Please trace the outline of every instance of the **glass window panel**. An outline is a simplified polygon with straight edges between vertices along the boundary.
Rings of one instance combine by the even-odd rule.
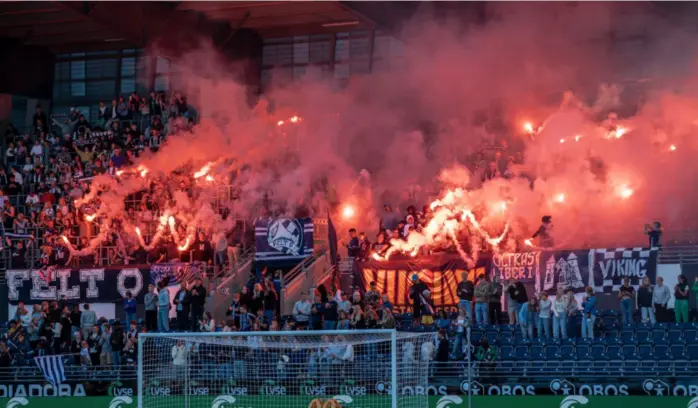
[[[341,39],[343,40],[337,39],[335,45],[335,61],[341,61],[348,60],[350,54],[349,43],[349,39]],[[339,33],[338,36],[339,38]]]
[[[323,41],[321,42],[314,42],[310,43],[309,53],[310,63],[315,63],[326,62],[330,61],[330,48],[331,46],[330,41]]]
[[[301,43],[293,43],[293,50],[294,53],[293,58],[293,62],[296,64],[307,64],[309,61],[309,42],[303,42]]]
[[[276,65],[289,65],[293,63],[293,44],[283,44],[277,46],[277,58]]]
[[[263,48],[262,62],[263,66],[272,66],[276,65],[277,61],[277,45],[264,45]]]
[[[156,74],[160,74],[169,73],[170,71],[170,64],[169,60],[166,59],[161,57],[157,57],[156,62]]]
[[[75,97],[78,96],[85,96],[85,82],[83,81],[75,81],[70,83],[71,90],[70,92],[71,96]]]
[[[169,79],[171,79],[167,76],[156,76],[154,83],[154,89],[159,92],[165,92],[169,90]]]
[[[350,42],[350,56],[352,59],[357,58],[365,58],[368,56],[369,48],[369,38],[352,38]]]
[[[135,57],[124,57],[123,59],[122,57],[121,71],[121,75],[122,77],[129,76],[135,76],[136,61]]]
[[[87,82],[86,87],[86,96],[89,96],[97,98],[103,98],[111,100],[112,97],[115,91],[115,80],[101,80],[97,81],[93,81]]]
[[[70,63],[71,67],[71,78],[74,79],[85,79],[85,61],[73,61]]]
[[[123,94],[134,92],[136,88],[136,83],[135,78],[122,78],[121,82],[120,93]]]

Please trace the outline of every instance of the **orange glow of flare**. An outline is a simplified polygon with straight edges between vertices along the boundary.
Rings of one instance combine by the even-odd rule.
[[[115,176],[120,176],[125,172],[122,170],[117,170],[115,174],[117,175]]]
[[[531,133],[535,132],[534,131],[534,128],[532,123],[530,122],[526,122],[523,124],[523,128],[526,132]]]
[[[205,179],[205,180],[210,182],[214,181],[214,179],[211,175],[207,175]]]
[[[559,193],[554,197],[554,201],[558,203],[564,203],[565,201],[565,196],[563,193]]]
[[[140,228],[138,227],[136,227],[135,230],[139,238],[142,236],[141,233]]]
[[[188,248],[190,243],[190,239],[191,238],[187,237],[183,245],[179,246],[178,245],[178,250],[181,251],[186,251]]]
[[[96,217],[96,214],[91,214],[93,215],[85,215],[85,220],[88,222],[93,222]]]
[[[561,144],[565,143],[565,139],[563,138],[561,138],[560,141]]]
[[[372,256],[373,259],[379,261],[381,261],[385,259],[383,258],[377,253],[373,253]]]
[[[207,175],[210,170],[212,163],[207,163],[207,164],[203,166],[200,170],[195,173],[194,174],[194,178],[197,179],[206,175]]]
[[[168,219],[167,215],[163,214],[162,217],[161,215],[159,220],[161,225],[162,226],[163,226],[167,225]]]
[[[289,119],[289,121],[292,123],[296,123],[300,121],[300,118],[298,116],[294,116]]]
[[[505,201],[500,201],[502,202],[497,203],[493,206],[493,210],[496,212],[503,212],[507,210],[507,205]]]
[[[620,198],[625,199],[626,199],[632,196],[634,192],[628,185],[622,184],[624,185],[619,186],[617,190],[617,193]]]
[[[345,219],[349,219],[354,217],[355,213],[356,213],[354,207],[350,206],[351,205],[347,205],[343,207],[342,214]]]
[[[620,139],[622,137],[629,131],[628,129],[621,126],[619,126],[612,130],[610,131],[607,136],[609,139],[612,138]]]
[[[533,244],[532,245],[532,240],[530,239],[526,239],[524,242],[526,246],[532,246]]]
[[[676,151],[677,148],[676,145],[673,144],[669,146],[669,150],[672,151]]]
[[[175,220],[173,216],[169,216],[168,220],[167,220],[170,230],[170,231],[174,232],[175,228]]]
[[[65,235],[61,235],[62,240],[67,244],[70,244],[69,240]]]
[[[281,120],[277,122],[277,126],[279,127],[284,125],[284,121],[282,120]]]
[[[582,135],[576,135],[575,138],[575,142],[578,142],[582,137]]]

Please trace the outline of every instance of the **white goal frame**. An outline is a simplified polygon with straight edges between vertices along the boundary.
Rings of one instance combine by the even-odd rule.
[[[138,408],[143,408],[144,390],[144,353],[143,346],[146,339],[151,338],[155,339],[160,338],[184,338],[188,337],[211,338],[218,338],[233,337],[246,338],[252,336],[267,337],[272,336],[315,337],[325,335],[355,335],[359,334],[376,335],[384,335],[387,342],[389,336],[391,347],[391,382],[393,386],[390,388],[392,408],[398,408],[397,364],[397,331],[393,329],[382,329],[380,330],[336,330],[326,331],[322,330],[270,331],[242,332],[183,332],[161,333],[139,333],[139,337],[137,345],[138,353],[137,376],[138,380],[137,389],[137,404]],[[189,386],[189,368],[187,364],[187,372],[185,380],[185,388]],[[188,399],[188,395],[185,394],[186,408],[190,406]]]

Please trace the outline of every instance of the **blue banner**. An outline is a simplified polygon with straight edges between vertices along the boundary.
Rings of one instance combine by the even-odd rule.
[[[204,262],[194,262],[190,263],[174,262],[173,263],[159,264],[154,264],[150,266],[150,283],[156,284],[163,279],[167,279],[167,286],[178,285],[183,282],[187,282],[192,280],[197,276],[204,276],[206,265]]]
[[[303,259],[313,254],[313,240],[314,226],[311,218],[306,218],[302,219],[296,218],[267,218],[257,220],[255,224],[256,260],[280,260]]]

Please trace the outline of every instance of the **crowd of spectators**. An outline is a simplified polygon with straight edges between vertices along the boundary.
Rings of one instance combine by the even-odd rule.
[[[147,253],[121,233],[124,218],[144,232],[144,240],[148,243],[156,228],[157,218],[168,206],[177,190],[191,194],[193,183],[184,176],[152,180],[150,187],[126,198],[124,205],[124,216],[112,218],[107,240],[87,256],[71,257],[71,250],[81,250],[90,246],[90,240],[99,234],[102,220],[87,220],[103,205],[98,194],[94,199],[76,206],[75,202],[90,192],[92,177],[104,174],[115,176],[118,169],[129,165],[147,151],[155,152],[166,142],[169,135],[191,131],[198,114],[187,102],[186,97],[177,92],[168,95],[157,93],[142,97],[134,93],[127,97],[120,97],[108,103],[100,102],[97,123],[92,123],[76,108],[71,108],[69,113],[49,116],[37,105],[30,130],[21,134],[12,124],[5,130],[6,149],[2,158],[4,166],[0,166],[0,202],[4,243],[3,259],[6,268],[40,267],[50,265],[95,265],[196,260],[211,263],[217,258],[221,266],[239,254],[243,240],[239,233],[211,235],[211,231],[201,231],[191,251],[178,251],[172,240],[164,239],[159,247]],[[65,236],[71,244],[67,245],[61,236]]]

